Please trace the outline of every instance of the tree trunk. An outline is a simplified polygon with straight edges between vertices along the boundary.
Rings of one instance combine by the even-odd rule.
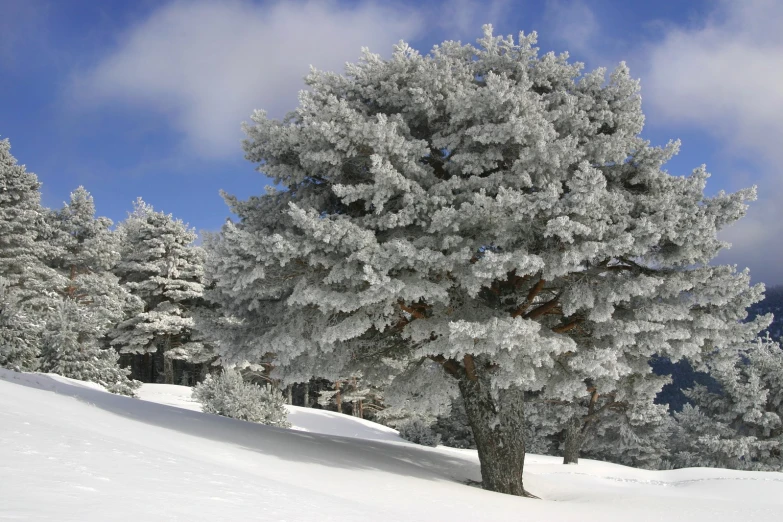
[[[563,457],[563,464],[578,464],[582,444],[584,439],[583,426],[583,420],[579,417],[573,417],[566,426]]]
[[[143,356],[143,365],[144,369],[143,374],[143,382],[152,383],[152,371],[153,365],[152,354],[149,352],[145,352]]]
[[[459,378],[459,389],[464,402],[468,420],[473,432],[478,452],[481,470],[482,484],[485,489],[497,492],[521,496],[533,496],[526,492],[523,486],[523,473],[525,450],[523,423],[524,418],[523,393],[517,388],[492,392],[489,376],[473,373],[472,378],[465,374]]]
[[[303,406],[306,407],[310,407],[309,396],[309,381],[305,383],[304,384],[304,389]]]
[[[342,403],[340,391],[340,382],[338,381],[335,383],[335,387],[337,391],[336,394],[335,399],[338,413],[342,413]]]
[[[289,405],[293,405],[293,385],[289,384],[286,389],[287,397],[287,404]]]
[[[165,384],[174,384],[174,365],[173,360],[164,353],[163,355],[164,363]]]

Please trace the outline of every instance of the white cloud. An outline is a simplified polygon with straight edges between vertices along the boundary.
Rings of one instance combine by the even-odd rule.
[[[645,99],[661,117],[670,122],[686,124],[707,130],[721,139],[737,153],[759,155],[765,160],[780,162],[783,158],[783,88],[783,3],[771,1],[722,2],[720,8],[706,20],[703,26],[695,29],[673,28],[664,36],[663,40],[650,49],[649,68],[645,78]]]
[[[558,40],[566,45],[568,52],[588,55],[593,59],[598,58],[599,52],[596,44],[596,40],[607,35],[601,35],[600,26],[593,11],[583,0],[548,0],[545,7],[544,18],[552,38]]]
[[[759,200],[751,205],[748,216],[725,232],[722,237],[733,244],[733,248],[720,256],[718,260],[750,267],[754,280],[783,284],[783,181],[779,166],[783,160],[783,7],[781,2],[762,0],[735,2],[725,0],[696,28],[669,27],[660,41],[648,48],[648,67],[643,79],[645,106],[653,111],[657,124],[688,126],[709,133],[719,141],[724,152],[750,161],[757,171],[751,178],[759,185]]]
[[[514,0],[446,0],[440,5],[431,6],[427,19],[432,20],[438,20],[439,27],[447,32],[446,39],[453,40],[464,38],[472,42],[481,35],[481,26],[488,23],[498,26],[510,12]]]
[[[82,104],[97,106],[104,103],[128,103],[165,113],[193,150],[201,155],[217,157],[239,153],[240,122],[248,119],[254,109],[264,108],[277,117],[295,107],[297,92],[304,87],[302,80],[311,64],[320,69],[341,71],[345,62],[356,60],[363,45],[386,53],[397,40],[413,38],[421,29],[421,18],[415,11],[386,8],[372,2],[346,7],[332,1],[311,0],[306,2],[283,2],[261,5],[244,2],[177,1],[154,11],[149,18],[129,30],[116,49],[92,69],[79,75],[73,90]]]

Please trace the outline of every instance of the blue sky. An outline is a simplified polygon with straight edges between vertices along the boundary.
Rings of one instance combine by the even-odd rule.
[[[447,38],[473,42],[481,33],[481,24],[492,23],[501,34],[537,31],[542,52],[567,50],[590,69],[625,61],[640,80],[647,122],[644,135],[657,145],[679,137],[683,143],[681,154],[667,166],[673,174],[686,174],[704,162],[712,174],[708,193],[758,184],[760,196],[747,218],[724,235],[735,246],[719,259],[751,268],[754,281],[783,284],[783,178],[778,168],[783,162],[783,2],[772,0],[703,0],[677,1],[564,0],[387,2],[321,0],[278,2],[250,1],[0,0],[0,136],[10,138],[13,154],[43,181],[44,204],[58,207],[79,184],[94,194],[99,214],[122,220],[136,196],[200,229],[217,230],[229,213],[218,192],[219,188],[242,197],[261,193],[268,181],[242,158],[240,123],[259,107],[278,117],[294,107],[310,63],[320,69],[341,70],[343,63],[357,59],[362,45],[387,56],[393,44],[402,38],[423,52]]]

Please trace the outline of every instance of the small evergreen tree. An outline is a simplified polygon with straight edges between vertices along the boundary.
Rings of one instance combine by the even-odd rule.
[[[398,429],[400,437],[414,443],[426,446],[435,447],[439,445],[441,441],[441,436],[432,429],[431,423],[421,418],[413,418],[405,421],[398,425]]]
[[[197,235],[186,224],[162,212],[157,212],[139,198],[134,205],[134,210],[118,228],[122,238],[120,261],[114,271],[128,291],[143,302],[143,311],[121,323],[113,333],[111,344],[123,353],[159,355],[163,357],[165,382],[172,385],[175,381],[173,360],[178,359],[197,364],[215,359],[210,345],[204,342],[194,326],[193,309],[203,305],[203,250],[193,245]],[[145,378],[152,379],[152,371],[148,366]]]
[[[73,299],[62,299],[55,313],[51,314],[46,324],[42,341],[42,353],[41,370],[79,380],[98,383],[111,392],[125,395],[132,396],[141,383],[128,378],[129,371],[118,366],[119,355],[112,349],[101,349],[97,338],[100,328],[88,332],[86,324],[99,325],[100,319],[93,317],[85,317],[95,314],[94,310],[81,307]]]
[[[630,374],[618,379],[614,389],[601,394],[594,386],[588,386],[586,395],[570,401],[554,399],[545,393],[530,394],[526,401],[527,431],[531,441],[536,441],[539,451],[548,454],[563,454],[564,464],[576,464],[581,454],[592,458],[647,468],[657,468],[668,453],[666,447],[669,434],[669,419],[668,408],[664,405],[655,404],[655,398],[669,378],[653,375],[648,366],[647,373]]]
[[[287,412],[284,398],[280,392],[268,384],[260,386],[244,381],[241,374],[237,371],[232,369],[225,369],[215,377],[210,375],[202,382],[196,385],[193,390],[193,397],[202,404],[204,412],[252,422],[260,423],[272,426],[287,428],[291,426],[287,419]]]
[[[669,447],[672,427],[672,420],[666,405],[657,404],[653,401],[663,385],[668,379],[650,375],[644,376],[633,376],[621,380],[621,385],[610,395],[598,398],[594,410],[595,417],[581,417],[582,431],[580,453],[587,458],[612,462],[635,467],[650,469],[665,467],[670,455]],[[563,446],[568,445],[568,440],[564,440]]]
[[[721,386],[717,392],[700,385],[686,392],[695,405],[686,405],[681,412],[675,413],[676,427],[673,440],[674,452],[673,462],[677,467],[704,466],[751,470],[783,471],[783,351],[777,342],[766,336],[733,351],[725,350],[715,353],[705,366]]]
[[[127,316],[139,311],[141,303],[120,286],[118,279],[111,271],[119,259],[118,240],[110,228],[113,223],[108,218],[96,217],[93,198],[82,186],[72,193],[69,201],[60,211],[50,213],[49,220],[53,232],[50,240],[54,253],[49,263],[66,281],[66,286],[60,291],[61,297],[56,313],[48,317],[43,337],[41,369],[75,379],[97,382],[113,392],[131,395],[139,383],[127,379],[128,372],[118,367],[118,355],[113,348],[101,349],[101,344],[108,331]]]
[[[50,231],[46,221],[46,212],[40,203],[40,184],[35,174],[26,171],[10,153],[10,144],[7,140],[0,140],[0,275],[4,281],[6,303],[14,303],[15,312],[5,318],[0,337],[8,342],[0,345],[0,366],[15,367],[24,370],[36,370],[40,346],[40,336],[46,315],[55,308],[58,296],[57,291],[65,286],[63,278],[46,264],[54,249],[49,243]]]
[[[38,350],[37,343],[32,345],[33,339],[25,333],[37,330],[37,325],[31,324],[32,318],[25,311],[12,291],[8,282],[4,277],[0,277],[0,366],[10,367],[19,370],[23,368],[28,369],[36,366],[36,358]]]
[[[469,421],[463,404],[461,398],[457,397],[452,403],[450,413],[438,417],[432,427],[433,431],[440,436],[442,445],[456,448],[471,449],[476,449],[475,441],[473,434],[469,425]],[[535,453],[535,450],[531,449],[529,451]]]

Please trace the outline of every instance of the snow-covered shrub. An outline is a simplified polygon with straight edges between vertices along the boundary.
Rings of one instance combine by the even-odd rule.
[[[244,381],[240,373],[231,369],[227,369],[216,376],[209,375],[204,381],[196,386],[193,391],[193,397],[202,404],[204,412],[216,414],[232,418],[279,427],[291,427],[287,419],[287,412],[284,406],[284,397],[280,392],[269,385],[263,387]]]
[[[417,444],[433,447],[437,446],[440,442],[441,436],[433,431],[430,425],[420,418],[415,418],[404,422],[398,426],[399,435],[404,439]]]

